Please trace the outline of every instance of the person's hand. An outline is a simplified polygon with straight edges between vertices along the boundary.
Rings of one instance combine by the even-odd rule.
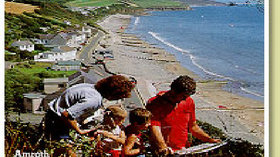
[[[104,135],[105,137],[105,130],[96,130],[94,133],[95,136],[100,135]]]
[[[218,143],[223,142],[219,139],[212,139],[212,138],[208,141],[211,143]]]
[[[161,156],[165,156],[174,154],[173,150],[169,147],[166,147],[166,148],[158,150],[158,155]]]

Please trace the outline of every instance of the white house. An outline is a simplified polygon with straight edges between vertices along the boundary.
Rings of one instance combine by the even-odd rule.
[[[34,44],[31,42],[27,40],[23,41],[19,41],[21,40],[17,41],[16,41],[11,44],[11,46],[16,47],[18,47],[21,51],[25,51],[25,50],[30,52],[34,51]]]
[[[48,45],[51,46],[57,46],[66,45],[70,47],[74,47],[78,48],[82,46],[80,45],[86,41],[86,35],[82,33],[74,32],[67,33],[61,32],[56,35],[56,36],[51,39]]]
[[[92,27],[88,26],[83,26],[82,29],[82,33],[84,33],[85,34],[87,38],[91,37],[92,33]]]
[[[41,34],[40,33],[39,38],[37,38],[33,39],[34,43],[37,44],[41,44],[45,45],[50,44],[51,39],[52,39],[56,36],[53,34]]]
[[[34,61],[43,62],[50,62],[61,61],[72,60],[76,59],[76,55],[77,51],[75,48],[67,46],[59,46],[54,48],[50,51],[44,52],[34,56]]]
[[[83,43],[85,43],[86,39],[86,34],[78,32],[71,32],[66,35],[70,36],[70,40],[69,41],[68,46],[73,47],[81,47],[79,46]]]

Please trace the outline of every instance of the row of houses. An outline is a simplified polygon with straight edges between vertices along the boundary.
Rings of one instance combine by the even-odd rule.
[[[58,47],[54,47],[51,51],[44,52],[34,56],[34,61],[41,62],[52,62],[63,61],[74,60],[76,59],[77,49],[72,47],[66,46],[56,46]]]
[[[92,12],[90,11],[93,11],[101,7],[92,6],[94,7],[69,7],[68,9],[75,12],[79,12],[84,15],[87,16]]]
[[[41,44],[51,49],[50,51],[39,53],[40,54],[34,56],[34,61],[41,62],[53,62],[60,61],[75,60],[77,52],[87,43],[93,32],[93,28],[89,26],[85,26],[78,30],[73,29],[71,30],[67,30],[63,32],[60,32],[56,34],[42,34],[37,38],[31,39],[31,41],[29,40],[23,40],[15,41],[11,46],[19,48],[22,51],[27,51],[31,52],[35,50],[35,44]]]
[[[42,44],[46,46],[47,47],[53,47],[62,45],[66,45],[70,47],[81,47],[81,44],[85,43],[87,40],[87,39],[91,37],[93,28],[89,26],[85,26],[80,30],[70,30],[70,29],[63,32],[59,32],[58,34],[43,34],[39,35],[39,38],[32,39],[35,44]]]
[[[51,34],[43,34],[39,36],[39,38],[33,40],[35,44],[42,44],[46,47],[50,47],[53,49],[50,51],[44,52],[34,56],[34,61],[43,62],[53,62],[60,61],[75,60],[77,52],[87,43],[89,39],[92,35],[92,27],[86,26],[79,31],[75,30],[71,30],[63,32],[61,32],[55,35]]]

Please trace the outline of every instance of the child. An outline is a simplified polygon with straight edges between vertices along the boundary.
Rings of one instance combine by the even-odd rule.
[[[123,148],[123,153],[122,151],[123,156],[146,156],[142,154],[141,154],[144,149],[143,140],[142,142],[141,135],[141,131],[145,130],[149,127],[151,118],[151,114],[148,110],[141,108],[136,108],[130,112],[129,118],[131,125],[127,126],[125,130],[127,137],[125,144]]]
[[[120,155],[122,146],[125,142],[125,138],[126,138],[124,131],[122,129],[122,125],[125,120],[127,116],[127,114],[126,110],[119,105],[110,105],[105,111],[104,120],[103,120],[101,128],[100,128],[94,133],[102,138],[101,139],[98,143],[97,146],[99,150],[99,152],[103,153],[107,156],[114,156],[118,157]],[[99,154],[97,155],[99,155],[103,155]]]

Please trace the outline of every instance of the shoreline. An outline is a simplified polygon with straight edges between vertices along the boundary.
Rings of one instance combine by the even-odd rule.
[[[106,18],[98,24],[110,34],[105,35],[101,42],[106,45],[106,49],[109,49],[113,51],[115,59],[106,61],[109,70],[117,73],[130,75],[136,78],[139,82],[137,87],[144,101],[153,96],[160,90],[168,90],[170,82],[178,76],[183,74],[188,75],[196,79],[201,79],[191,71],[180,65],[175,56],[164,50],[148,43],[139,38],[136,34],[123,33],[130,23],[130,21],[132,16],[116,14]],[[237,138],[241,138],[257,144],[264,144],[264,106],[263,102],[244,97],[225,91],[222,88],[225,83],[216,81],[198,81],[197,86],[197,93],[192,97],[196,103],[196,112],[197,118],[223,130],[228,135]]]

